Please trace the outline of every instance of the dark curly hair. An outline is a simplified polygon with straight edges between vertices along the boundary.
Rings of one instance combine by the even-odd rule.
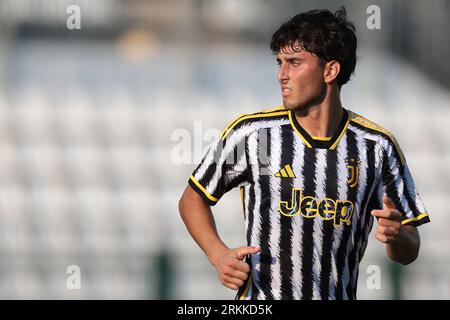
[[[355,68],[356,62],[356,55],[357,41],[354,24],[347,19],[345,7],[343,7],[334,14],[327,10],[314,10],[298,14],[288,21],[282,24],[278,30],[273,34],[270,45],[272,51],[276,56],[282,49],[285,53],[285,48],[289,47],[294,51],[305,50],[316,55],[321,59],[325,61],[335,60],[339,62],[341,67],[337,78],[337,82],[340,87],[348,81]]]

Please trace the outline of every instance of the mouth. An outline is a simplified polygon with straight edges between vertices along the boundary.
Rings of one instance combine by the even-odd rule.
[[[281,92],[282,90],[282,96],[284,97],[288,96],[291,90],[290,88],[286,87],[282,87],[281,90],[282,88]]]

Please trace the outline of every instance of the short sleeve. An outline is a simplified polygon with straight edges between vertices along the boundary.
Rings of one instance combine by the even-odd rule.
[[[430,222],[429,216],[416,188],[414,181],[403,154],[394,137],[386,147],[382,149],[382,170],[380,182],[377,191],[377,200],[381,207],[383,194],[385,194],[392,199],[397,208],[401,213],[403,217],[402,224],[409,225],[418,226],[425,223]]]
[[[211,206],[215,205],[224,194],[233,188],[244,185],[248,182],[249,172],[249,167],[247,153],[247,141],[246,136],[237,132],[227,132],[227,136],[223,135],[219,138],[210,146],[202,160],[189,179],[189,184],[203,199],[207,204]]]

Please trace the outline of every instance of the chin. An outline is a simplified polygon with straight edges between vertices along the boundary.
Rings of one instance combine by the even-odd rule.
[[[303,109],[304,106],[301,104],[297,104],[283,100],[283,106],[284,106],[286,110],[298,110]]]
[[[287,101],[288,100],[283,99],[283,106],[286,107],[284,108],[288,110],[292,110],[296,109],[297,106],[291,102]]]
[[[315,105],[319,102],[319,103],[322,102],[317,100],[319,99],[313,99],[305,100],[303,99],[299,101],[294,101],[286,99],[283,99],[283,106],[284,106],[286,110],[299,111],[304,111]]]

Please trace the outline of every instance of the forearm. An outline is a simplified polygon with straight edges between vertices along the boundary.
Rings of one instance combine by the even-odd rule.
[[[204,203],[200,196],[188,185],[179,203],[179,208],[180,214],[191,236],[205,253],[212,264],[215,265],[216,259],[219,254],[228,248],[222,241],[218,235],[214,219],[210,207]]]
[[[386,249],[387,255],[394,261],[406,265],[414,261],[417,257],[419,252],[420,246],[420,239],[419,234],[417,230],[414,226],[410,226],[406,225],[401,227],[401,230],[398,237],[395,242],[389,243],[387,244]]]

